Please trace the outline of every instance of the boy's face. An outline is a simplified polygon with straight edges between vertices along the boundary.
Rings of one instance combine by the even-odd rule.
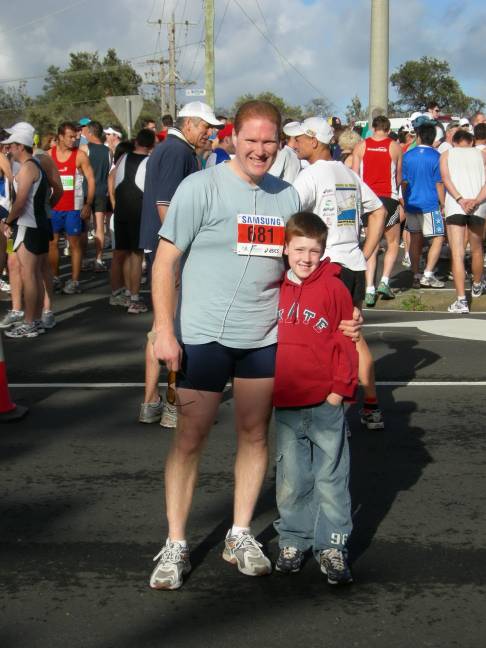
[[[290,267],[296,276],[301,280],[303,280],[310,276],[318,267],[323,253],[323,249],[321,244],[318,240],[302,236],[294,236],[285,246],[284,253],[288,255],[288,259]]]

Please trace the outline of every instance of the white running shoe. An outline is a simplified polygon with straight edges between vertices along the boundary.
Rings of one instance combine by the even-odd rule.
[[[420,279],[420,286],[424,287],[439,288],[444,288],[445,284],[441,281],[434,275],[429,276],[423,275]]]
[[[177,409],[176,405],[171,404],[166,401],[163,406],[163,411],[160,422],[160,426],[162,427],[174,429],[177,427],[177,420],[178,416]]]
[[[183,582],[183,577],[191,571],[191,566],[189,556],[189,549],[176,542],[171,542],[168,538],[166,543],[153,560],[158,562],[150,577],[150,588],[157,589],[174,590],[180,588]]]
[[[232,564],[237,565],[238,570],[242,573],[249,576],[261,576],[270,574],[272,569],[270,560],[265,555],[261,549],[262,545],[248,532],[235,535],[231,535],[231,528],[227,534],[225,540],[225,548],[222,555],[223,559]]]
[[[452,313],[456,313],[463,314],[469,313],[469,307],[467,301],[464,299],[460,299],[462,300],[457,299],[456,301],[451,304],[448,308],[448,312]]]

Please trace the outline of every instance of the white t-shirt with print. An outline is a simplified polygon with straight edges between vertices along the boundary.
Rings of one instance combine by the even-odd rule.
[[[314,212],[324,221],[328,228],[327,244],[324,256],[354,271],[366,270],[366,261],[359,244],[359,237],[361,225],[360,219],[363,214],[377,209],[383,205],[374,192],[363,182],[359,176],[341,162],[319,160],[301,171],[294,184],[300,198],[303,210]]]

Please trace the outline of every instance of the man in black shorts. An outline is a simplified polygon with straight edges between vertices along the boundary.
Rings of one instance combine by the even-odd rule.
[[[9,239],[13,234],[13,226],[15,225],[14,247],[19,262],[24,294],[24,321],[6,332],[5,336],[13,338],[33,338],[44,332],[41,321],[44,292],[42,273],[42,264],[48,252],[51,233],[49,226],[47,209],[48,205],[49,185],[45,174],[39,162],[33,158],[33,141],[34,129],[29,124],[21,123],[9,130],[11,136],[2,143],[10,144],[10,151],[14,160],[21,165],[14,179],[15,199],[7,218],[2,224],[3,234]]]
[[[140,298],[139,294],[142,268],[143,252],[139,245],[141,216],[145,176],[146,161],[155,144],[155,134],[153,130],[143,128],[137,135],[133,152],[122,155],[118,161],[110,179],[110,196],[114,211],[115,246],[111,269],[111,283],[112,293],[110,299],[110,305],[128,306],[128,313],[136,314],[147,312],[147,306]],[[127,288],[130,294],[129,298],[124,292],[124,267],[127,263],[127,270],[126,274],[128,282]]]

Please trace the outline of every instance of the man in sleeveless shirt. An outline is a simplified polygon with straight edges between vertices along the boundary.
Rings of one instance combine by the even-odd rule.
[[[110,172],[112,156],[109,148],[102,143],[103,127],[98,121],[92,121],[87,125],[86,132],[86,136],[88,141],[87,148],[90,165],[92,167],[95,179],[95,192],[93,206],[93,210],[95,222],[95,243],[96,249],[95,272],[106,271],[106,266],[103,261],[102,256],[104,247],[105,235],[105,220],[107,208],[108,180],[108,176]]]
[[[95,181],[93,171],[86,153],[75,148],[76,134],[76,124],[69,122],[62,122],[58,129],[58,143],[48,153],[54,161],[61,177],[64,191],[63,196],[52,211],[51,217],[53,236],[49,249],[49,257],[56,283],[60,283],[58,277],[59,255],[58,245],[59,241],[59,235],[63,230],[68,238],[71,254],[72,277],[65,285],[62,291],[66,294],[73,294],[81,292],[79,282],[82,256],[81,235],[84,227],[83,222],[90,218],[95,192]],[[87,195],[85,205],[83,196],[82,179],[83,175],[86,179],[87,185]]]
[[[37,160],[33,159],[33,142],[34,128],[23,122],[9,129],[10,137],[2,143],[9,144],[13,160],[21,166],[14,178],[15,199],[8,215],[2,226],[4,235],[9,238],[14,234],[14,247],[19,261],[24,297],[24,321],[6,332],[6,337],[19,338],[33,338],[44,332],[41,323],[41,317],[44,294],[42,275],[42,261],[49,249],[50,230],[48,220],[47,203],[50,190],[46,176]],[[12,229],[16,225],[16,232]]]
[[[389,285],[389,279],[398,255],[400,239],[400,230],[398,188],[401,182],[402,150],[400,144],[392,140],[389,136],[391,126],[389,119],[382,115],[374,118],[372,123],[373,135],[358,144],[353,151],[353,169],[380,199],[387,211],[384,234],[387,246],[384,258],[383,273],[377,289],[375,291],[375,278],[378,246],[367,260],[365,304],[369,307],[374,306],[379,295],[386,299],[394,299],[394,294]],[[367,231],[367,214],[363,214],[363,226]]]

